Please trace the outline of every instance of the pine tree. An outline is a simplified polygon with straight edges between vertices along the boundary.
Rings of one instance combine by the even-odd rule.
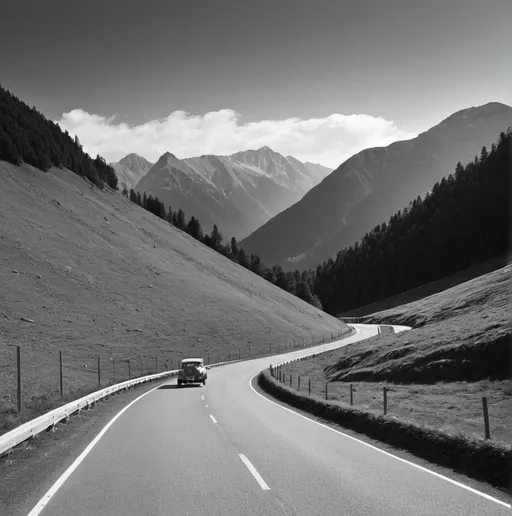
[[[216,225],[214,225],[212,231],[210,235],[210,239],[211,243],[213,249],[220,249],[222,242],[223,237],[222,236]]]
[[[184,231],[186,227],[185,216],[184,210],[180,209],[179,209],[177,213],[176,218],[175,226],[179,229]]]
[[[238,263],[243,267],[247,268],[249,267],[249,263],[247,257],[247,256],[243,248],[241,248],[238,253]]]
[[[187,233],[197,240],[202,241],[204,234],[198,219],[192,216],[190,220],[187,225],[186,230]]]
[[[235,237],[232,237],[230,243],[231,249],[231,253],[234,258],[237,259],[238,255],[238,246],[237,241]]]
[[[171,225],[173,222],[173,213],[172,208],[169,204],[168,208],[167,217],[166,215],[166,219]]]

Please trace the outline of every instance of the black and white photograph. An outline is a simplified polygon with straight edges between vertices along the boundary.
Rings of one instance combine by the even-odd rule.
[[[0,516],[512,516],[512,185],[512,1],[500,0],[4,0],[0,9]]]

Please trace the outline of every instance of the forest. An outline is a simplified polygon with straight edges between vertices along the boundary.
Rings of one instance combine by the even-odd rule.
[[[378,225],[360,241],[338,252],[336,258],[330,258],[314,270],[298,271],[284,271],[280,265],[266,266],[257,255],[247,254],[233,238],[223,245],[223,236],[215,224],[210,234],[205,234],[198,219],[192,216],[187,223],[184,211],[168,209],[156,198],[124,189],[123,194],[136,203],[235,262],[288,292],[333,315],[375,302],[450,275],[493,257],[505,254],[508,248],[511,151],[511,129],[500,134],[498,142],[492,144],[490,151],[484,146],[474,160],[464,166],[458,162],[454,171],[435,185],[423,199],[419,196],[391,217],[389,221]]]
[[[84,151],[77,137],[73,139],[67,131],[62,132],[59,125],[48,119],[34,108],[30,107],[0,85],[0,159],[18,166],[24,162],[47,172],[51,166],[64,167],[85,178],[101,188],[106,184],[116,190],[118,181],[113,168],[99,155],[94,160]]]
[[[378,225],[359,242],[338,252],[336,258],[330,259],[318,266],[314,274],[313,291],[321,300],[324,310],[332,314],[337,314],[387,298],[424,284],[443,278],[496,256],[504,255],[508,251],[511,160],[511,128],[506,132],[501,133],[497,142],[492,145],[490,152],[484,146],[473,161],[464,166],[459,162],[452,173],[434,185],[432,190],[424,198],[418,197],[391,217],[389,221]]]
[[[418,197],[391,217],[389,221],[378,225],[360,241],[338,252],[336,257],[326,261],[314,270],[286,272],[279,265],[265,266],[257,255],[248,255],[233,238],[224,246],[221,232],[215,224],[210,234],[204,234],[199,221],[193,216],[187,223],[182,209],[174,213],[170,207],[167,212],[160,200],[133,192],[123,192],[130,199],[232,260],[277,286],[334,315],[387,298],[424,284],[438,280],[496,256],[504,255],[508,249],[509,222],[511,143],[512,134],[510,130],[501,133],[497,142],[492,144],[490,151],[484,146],[474,160],[464,166],[459,162],[452,173],[438,182],[424,198]]]

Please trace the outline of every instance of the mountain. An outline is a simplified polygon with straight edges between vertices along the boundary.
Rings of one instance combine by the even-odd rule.
[[[290,156],[285,157],[266,146],[258,150],[248,150],[228,156],[205,155],[198,157],[179,159],[169,152],[165,153],[138,183],[135,188],[139,192],[158,197],[166,206],[170,205],[173,210],[183,209],[187,217],[194,216],[198,218],[204,230],[210,232],[214,224],[218,225],[225,238],[234,236],[238,239],[248,235],[280,212],[299,200],[332,170],[317,164],[305,164]]]
[[[150,169],[154,164],[137,154],[131,153],[124,157],[119,162],[111,163],[110,164],[114,169],[118,178],[119,188],[121,190],[125,188],[128,190],[135,187],[137,183]]]
[[[493,144],[501,132],[512,126],[512,107],[499,103],[491,103],[457,112],[412,140],[398,141],[386,147],[366,149],[350,158],[306,194],[301,200],[272,219],[240,243],[248,253],[257,253],[265,264],[279,264],[285,268],[302,269],[315,267],[345,247],[353,244],[378,224],[383,222],[418,196],[426,194],[436,182],[454,171],[459,160],[464,164],[474,158],[476,149]]]

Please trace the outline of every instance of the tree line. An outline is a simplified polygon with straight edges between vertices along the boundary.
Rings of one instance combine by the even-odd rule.
[[[83,149],[77,137],[73,139],[67,131],[62,132],[58,124],[48,119],[34,108],[30,107],[0,85],[0,159],[18,166],[24,162],[47,172],[51,166],[67,168],[78,175],[86,178],[101,188],[106,184],[117,190],[118,179],[114,170],[99,154],[94,160]]]
[[[218,227],[214,225],[210,233],[205,233],[198,219],[193,216],[187,221],[183,209],[173,210],[171,206],[166,209],[164,204],[157,197],[138,192],[133,189],[129,191],[125,188],[122,193],[134,203],[138,205],[193,237],[207,246],[223,255],[232,261],[292,294],[320,309],[323,308],[317,296],[312,293],[314,278],[314,270],[301,272],[297,270],[293,272],[283,270],[278,264],[271,267],[265,267],[258,255],[246,253],[239,245],[234,236],[224,244],[224,238]]]
[[[501,133],[497,144],[492,144],[490,152],[483,146],[479,156],[465,166],[458,162],[454,173],[436,183],[431,191],[423,198],[419,196],[391,217],[387,223],[379,224],[360,241],[338,252],[336,258],[326,260],[314,270],[298,271],[284,271],[280,265],[265,266],[258,255],[246,253],[233,236],[225,245],[222,234],[215,224],[210,234],[204,232],[198,219],[193,216],[187,222],[184,211],[167,209],[159,199],[139,192],[123,190],[123,194],[132,201],[216,251],[275,285],[317,307],[335,315],[372,303],[453,274],[492,257],[504,254],[508,251],[511,130]]]
[[[493,144],[490,151],[484,146],[474,160],[464,166],[459,161],[454,172],[435,184],[432,190],[424,198],[418,197],[391,217],[388,223],[378,225],[359,242],[337,253],[336,258],[327,260],[315,269],[313,291],[320,299],[325,310],[332,314],[339,314],[364,305],[378,301],[450,275],[496,256],[504,255],[508,251],[511,160],[511,128],[501,133],[497,144]]]

